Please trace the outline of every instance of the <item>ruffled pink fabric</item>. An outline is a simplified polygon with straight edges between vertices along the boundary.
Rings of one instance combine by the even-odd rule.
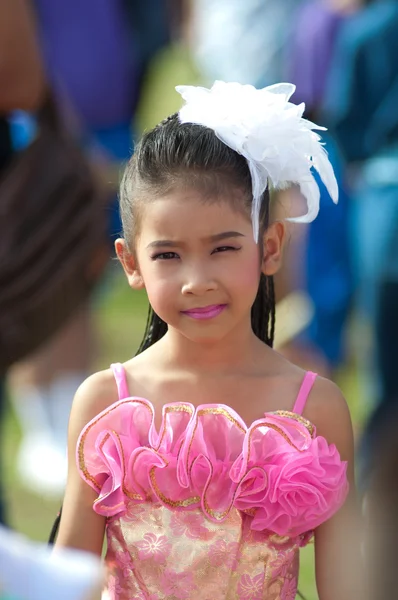
[[[199,506],[208,519],[216,522],[225,520],[233,507],[252,516],[251,528],[258,531],[269,530],[279,535],[297,536],[314,529],[333,515],[344,503],[348,490],[346,463],[342,462],[335,446],[315,434],[315,428],[308,422],[293,413],[270,413],[248,427],[232,409],[223,405],[205,405],[195,408],[190,404],[169,404],[164,407],[161,427],[158,434],[154,425],[154,409],[149,401],[138,398],[129,398],[115,403],[87,425],[80,436],[77,449],[78,464],[82,477],[100,494],[94,504],[95,511],[107,517],[125,513],[127,504],[132,502],[157,501],[175,510],[188,510]]]

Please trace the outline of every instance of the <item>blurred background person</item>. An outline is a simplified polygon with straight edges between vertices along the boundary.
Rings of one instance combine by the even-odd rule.
[[[158,50],[170,41],[171,22],[166,3],[161,0],[150,0],[143,5],[136,0],[86,0],[82,3],[75,0],[66,3],[61,0],[34,0],[38,31],[47,78],[59,103],[67,128],[73,130],[93,162],[102,179],[108,183],[112,199],[108,209],[110,255],[113,241],[120,233],[120,226],[116,191],[120,166],[132,153],[135,124],[134,120],[141,87],[149,61]],[[67,424],[72,400],[76,390],[89,373],[95,359],[95,334],[90,303],[77,310],[73,318],[47,343],[15,370],[13,380],[13,402],[19,418],[23,435],[18,461],[21,480],[34,491],[56,496],[62,495],[66,474],[66,442]]]
[[[357,14],[353,15],[341,30],[333,63],[326,107],[330,125],[348,164],[348,176],[353,191],[352,216],[352,253],[354,261],[354,275],[358,289],[356,310],[370,326],[372,344],[364,356],[361,373],[365,380],[363,396],[379,403],[367,426],[362,447],[363,479],[368,476],[372,454],[377,450],[377,441],[384,425],[388,422],[398,394],[398,372],[394,358],[396,352],[394,331],[398,330],[398,316],[396,310],[398,295],[398,257],[397,253],[398,203],[398,115],[396,107],[398,99],[398,2],[394,0],[373,0]],[[360,341],[363,347],[364,332],[362,328]]]
[[[321,209],[318,218],[306,228],[306,235],[303,241],[304,269],[299,270],[298,261],[292,256],[290,275],[296,285],[303,288],[310,298],[313,308],[313,316],[308,328],[283,350],[294,360],[332,378],[336,370],[347,361],[347,327],[352,301],[353,286],[349,237],[349,219],[351,203],[345,175],[345,164],[330,132],[326,132],[323,138],[339,184],[339,204],[334,207],[325,188],[321,182]],[[307,119],[316,123],[323,120],[322,112],[328,91],[328,82],[337,39],[342,26],[359,7],[359,0],[308,0],[301,5],[296,14],[295,25],[288,43],[287,62],[288,80],[296,84],[296,102],[305,102]]]
[[[43,97],[44,89],[44,77],[38,45],[29,4],[26,0],[3,0],[0,4],[0,180],[12,159],[13,149],[9,124],[7,118],[15,109],[34,110],[39,107]],[[0,451],[0,523],[5,523],[5,515],[3,486],[4,482],[3,455]],[[0,372],[0,426],[2,425],[5,400],[5,374]],[[4,439],[1,432],[0,441]]]

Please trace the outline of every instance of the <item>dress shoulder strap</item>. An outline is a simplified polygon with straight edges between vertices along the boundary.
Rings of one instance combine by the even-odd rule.
[[[316,379],[317,375],[318,374],[308,371],[305,375],[302,383],[295,403],[293,408],[293,412],[300,415],[303,413],[307,400]]]
[[[121,363],[114,363],[116,364],[111,364],[111,368],[113,372],[118,390],[119,400],[126,398],[130,396],[128,388],[125,370]]]

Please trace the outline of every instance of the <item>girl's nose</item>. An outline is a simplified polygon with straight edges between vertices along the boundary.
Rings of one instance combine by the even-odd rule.
[[[210,291],[214,291],[217,287],[217,285],[213,278],[207,274],[195,268],[193,271],[183,284],[182,287],[182,295],[192,295],[201,296],[205,294]]]

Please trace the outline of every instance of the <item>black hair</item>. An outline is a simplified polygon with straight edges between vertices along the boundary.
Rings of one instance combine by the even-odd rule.
[[[228,194],[235,206],[251,214],[252,192],[252,183],[250,171],[246,159],[221,141],[211,129],[200,125],[180,122],[177,114],[173,114],[143,136],[126,168],[121,186],[120,199],[120,209],[123,227],[123,233],[128,247],[132,247],[139,232],[141,206],[151,197],[158,197],[169,192],[176,187],[184,185],[198,189],[204,194],[204,199],[214,200],[226,191],[230,192],[234,188],[242,194]],[[258,291],[251,312],[252,329],[259,339],[271,347],[273,345],[275,325],[275,298],[273,277],[261,274]],[[143,351],[163,337],[167,331],[167,324],[149,307],[147,324],[143,340],[139,348],[138,353]],[[260,218],[260,237],[269,226],[270,197],[267,189],[262,198]]]

